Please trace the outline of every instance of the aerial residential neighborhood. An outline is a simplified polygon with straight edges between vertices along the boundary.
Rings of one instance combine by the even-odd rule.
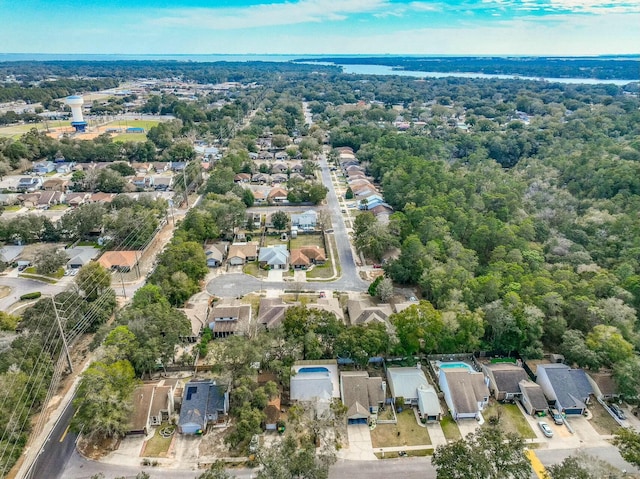
[[[332,63],[228,63],[123,63],[51,66],[28,61],[23,74],[0,60],[0,307],[0,376],[5,387],[0,452],[1,477],[262,477],[472,477],[463,469],[497,471],[493,478],[640,477],[628,448],[640,437],[638,335],[638,190],[637,100],[633,88],[626,85],[554,83],[518,78],[422,78],[345,74]],[[501,450],[510,469],[501,469],[491,450]],[[597,124],[609,125],[609,136],[599,136]]]

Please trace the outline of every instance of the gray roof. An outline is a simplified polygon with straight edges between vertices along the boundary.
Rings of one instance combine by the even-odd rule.
[[[594,392],[591,385],[584,370],[580,369],[572,369],[568,366],[563,364],[545,364],[538,365],[537,372],[539,376],[541,370],[545,372],[558,401],[562,408],[578,407],[583,408],[587,406],[583,402]]]
[[[290,399],[293,401],[310,401],[318,399],[326,399],[331,400],[333,388],[330,372],[304,372],[291,377],[290,386]]]
[[[209,421],[216,421],[219,414],[226,414],[225,401],[225,388],[209,380],[192,380],[186,384],[179,418],[179,425],[198,424],[203,430]]]
[[[548,407],[548,403],[546,397],[545,397],[541,387],[537,384],[529,380],[522,380],[519,384],[520,390],[524,396],[526,396],[533,409],[538,410],[544,410]]]
[[[472,372],[467,369],[459,368],[448,368],[444,369],[440,369],[440,374],[443,374],[448,385],[455,412],[460,414],[478,413],[478,403],[489,397],[489,391],[484,381],[484,374],[477,372]]]
[[[421,368],[417,367],[391,367],[387,369],[387,376],[389,380],[389,385],[391,392],[393,398],[402,397],[406,399],[419,397],[417,391],[419,387],[428,385],[428,383],[425,375]]]
[[[0,261],[7,263],[11,263],[14,260],[20,256],[24,249],[24,246],[7,245],[0,248]]]
[[[418,395],[418,406],[421,413],[428,416],[437,416],[441,414],[440,402],[436,390],[431,384],[419,386],[417,391]]]
[[[264,247],[260,248],[258,260],[260,262],[265,262],[269,265],[286,265],[288,261],[289,257],[289,252],[285,245],[273,245],[275,246]]]
[[[284,318],[286,310],[290,305],[284,303],[282,298],[261,298],[259,305],[258,323],[264,325],[268,328],[278,326]]]
[[[520,392],[519,382],[522,380],[527,379],[528,376],[523,368],[514,364],[508,363],[498,363],[496,364],[488,364],[483,366],[496,388],[497,392],[502,392],[514,394]]]
[[[100,251],[96,248],[89,246],[81,246],[63,250],[69,259],[68,264],[71,265],[84,265],[88,263],[99,255]]]

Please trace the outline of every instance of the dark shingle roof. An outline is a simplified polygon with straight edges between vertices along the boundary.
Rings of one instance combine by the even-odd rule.
[[[502,392],[514,394],[520,392],[519,382],[527,378],[527,375],[524,369],[514,364],[504,363],[500,363],[496,364],[487,364],[484,367],[493,374],[495,385],[498,392]]]

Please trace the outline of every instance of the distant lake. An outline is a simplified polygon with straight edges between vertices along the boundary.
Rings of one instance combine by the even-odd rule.
[[[344,73],[349,74],[378,75],[392,75],[422,78],[426,77],[435,78],[456,77],[461,78],[510,79],[541,80],[566,84],[612,84],[622,86],[639,79],[619,80],[608,80],[581,78],[545,78],[498,74],[467,73],[459,72],[434,72],[403,70],[395,70],[389,66],[369,64],[349,65],[327,62],[317,62],[312,60],[319,58],[326,58],[327,55],[262,54],[228,54],[126,54],[48,54],[26,53],[0,53],[0,62],[19,61],[144,61],[210,62],[290,62],[297,59],[306,59],[310,61],[300,63],[341,67]],[[343,55],[347,57],[354,57],[359,55]]]
[[[379,65],[371,65],[337,64],[329,62],[316,62],[310,61],[303,63],[311,64],[315,64],[341,67],[344,73],[349,74],[376,75],[394,75],[407,77],[430,78],[444,78],[448,77],[469,78],[494,79],[518,79],[554,82],[566,84],[585,84],[589,85],[604,84],[611,84],[622,86],[638,80],[591,79],[585,78],[554,78],[534,77],[499,74],[467,73],[459,72],[436,72],[401,70],[396,70],[389,66]]]

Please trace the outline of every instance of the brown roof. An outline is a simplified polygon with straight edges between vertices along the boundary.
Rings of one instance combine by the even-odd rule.
[[[284,188],[277,187],[272,189],[271,190],[268,195],[269,198],[282,197],[286,197],[288,193],[287,192]]]
[[[249,243],[232,244],[229,248],[228,254],[228,258],[239,257],[244,259],[248,257],[257,257],[258,253],[258,244],[255,242],[247,242]]]
[[[282,298],[261,298],[259,305],[258,323],[264,325],[269,328],[279,325],[284,318],[286,310],[290,305],[285,304],[282,300]]]
[[[91,195],[90,201],[95,202],[110,203],[116,195],[112,193],[105,193],[99,192]]]
[[[613,378],[611,371],[606,371],[602,372],[590,372],[589,374],[600,390],[601,393],[606,396],[614,396],[618,394],[618,389],[616,384]]]
[[[443,370],[450,392],[452,400],[455,406],[456,412],[465,414],[478,412],[478,403],[489,397],[489,391],[484,381],[484,374],[476,372],[470,372],[468,369],[448,368]]]
[[[269,401],[269,402],[264,411],[266,416],[265,423],[268,424],[273,424],[277,422],[280,418],[281,401],[279,396]]]
[[[307,266],[311,264],[312,260],[322,262],[326,261],[326,254],[324,249],[316,245],[311,246],[305,246],[301,248],[291,250],[290,260],[289,263],[295,266],[300,266],[302,265]]]
[[[145,429],[148,421],[149,415],[155,384],[148,384],[139,386],[132,392],[133,408],[130,417],[130,431],[141,431]]]
[[[137,251],[107,251],[99,258],[98,263],[109,270],[113,267],[127,267],[132,268],[137,262]]]

